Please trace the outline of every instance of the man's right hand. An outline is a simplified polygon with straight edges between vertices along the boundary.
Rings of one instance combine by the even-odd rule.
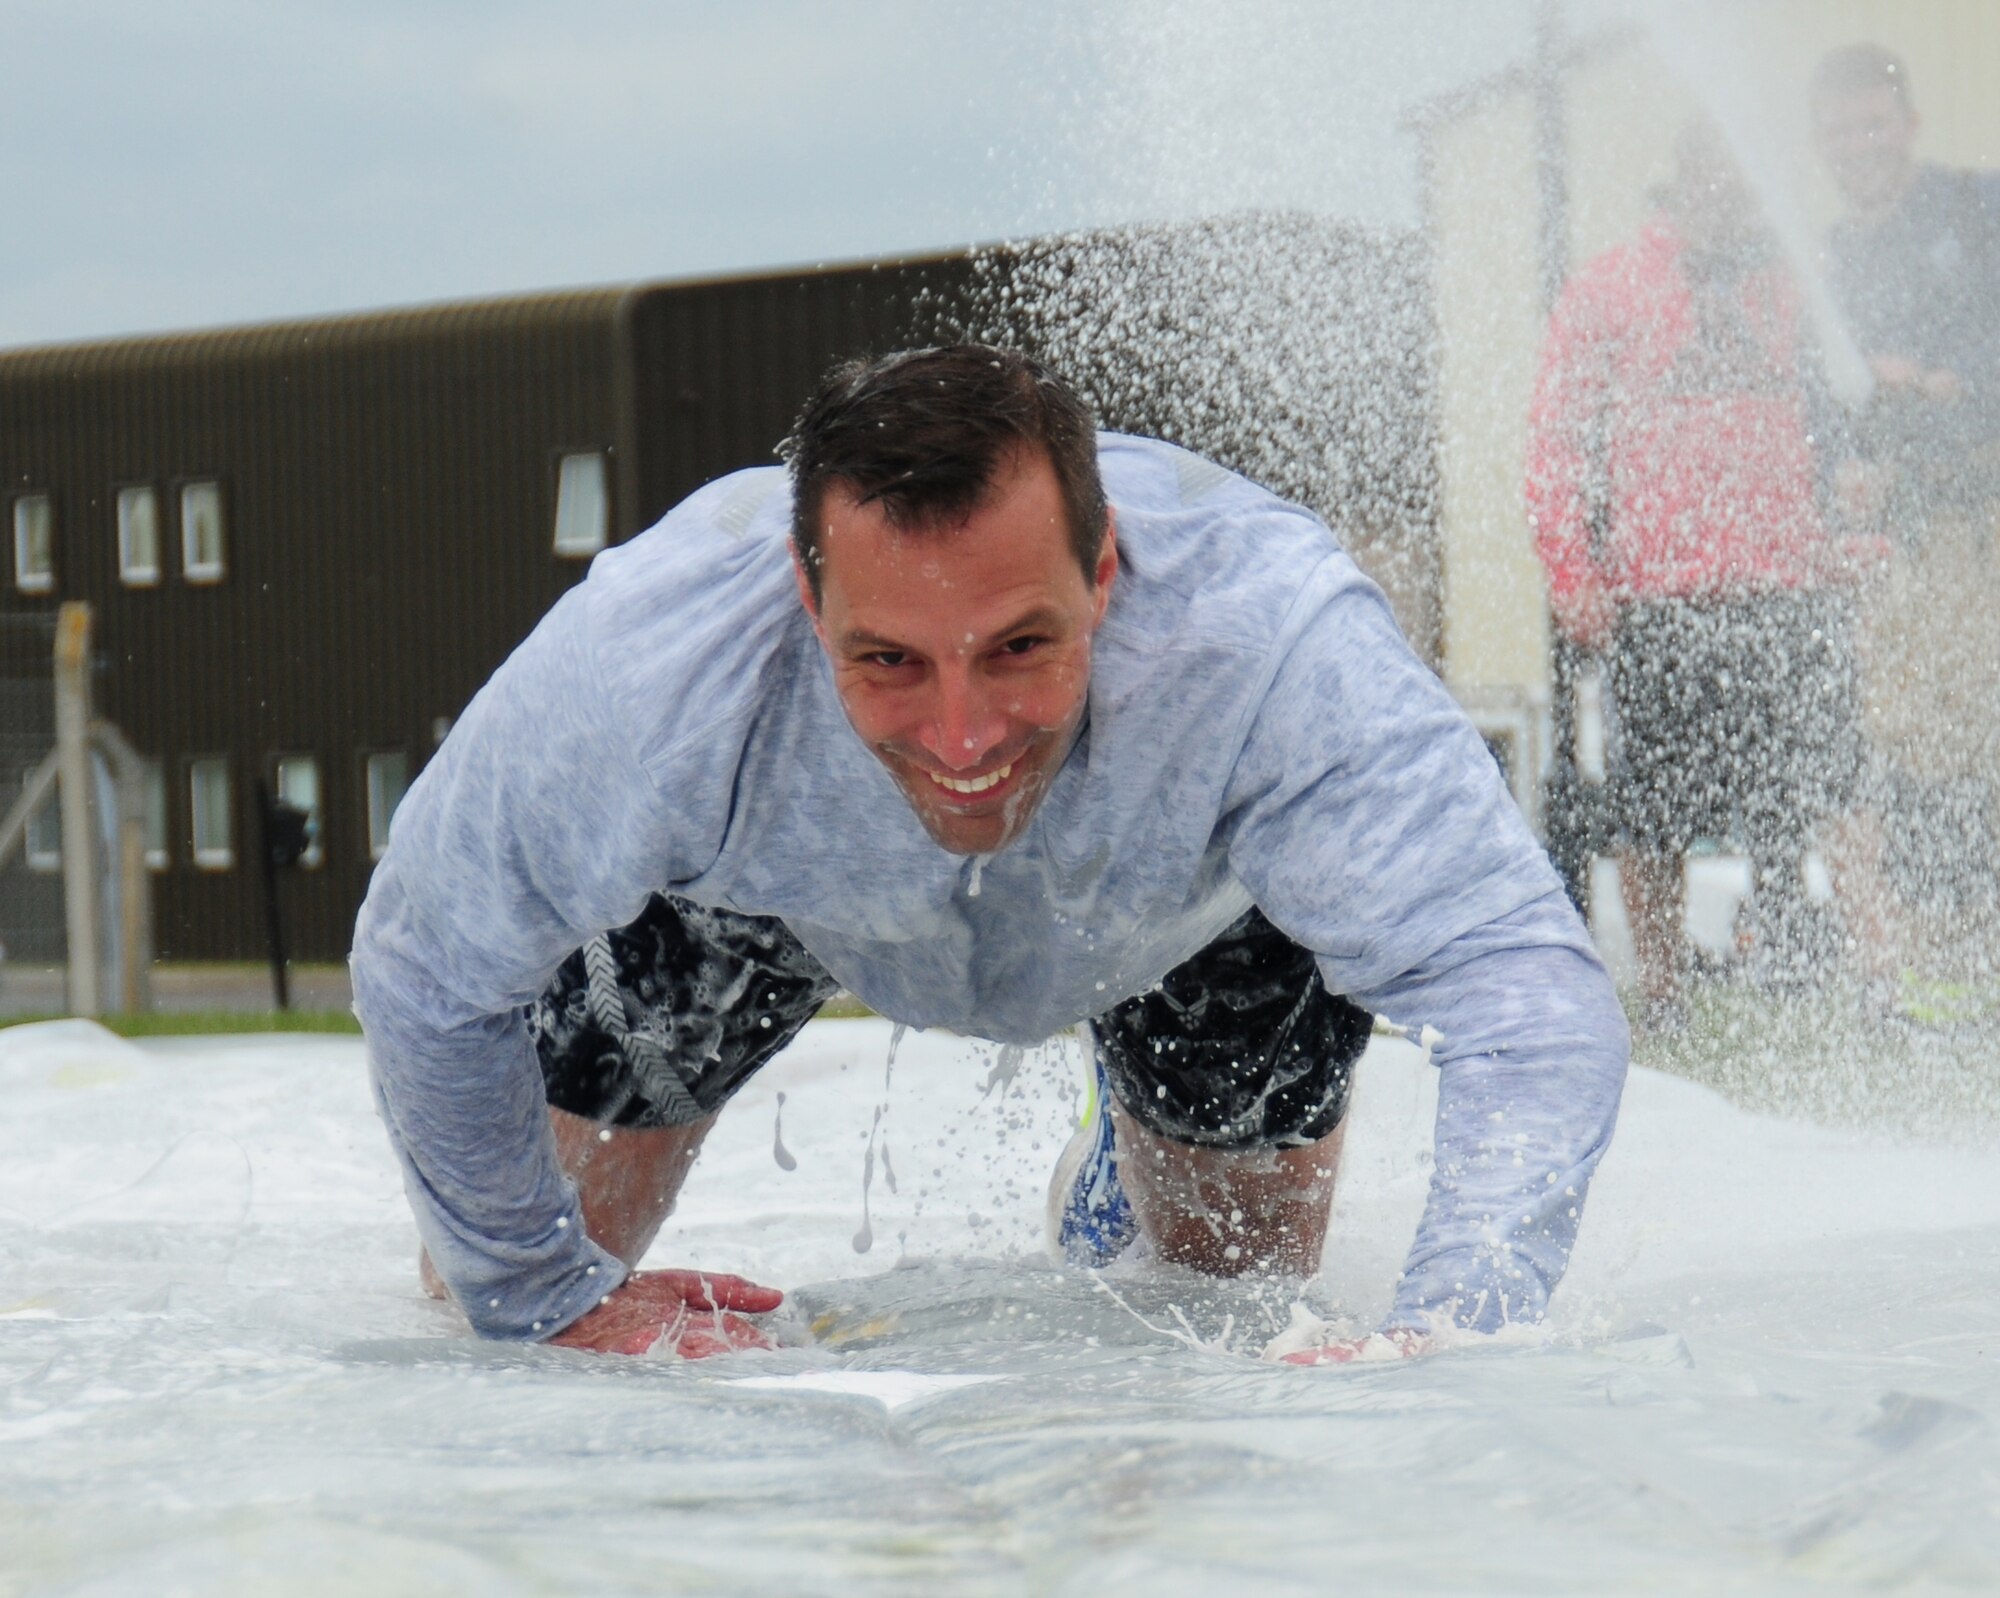
[[[782,1292],[730,1275],[714,1275],[688,1270],[636,1272],[593,1309],[547,1340],[550,1345],[632,1355],[643,1354],[664,1341],[679,1357],[693,1359],[750,1348],[771,1348],[770,1339],[743,1316],[773,1311],[783,1302]]]

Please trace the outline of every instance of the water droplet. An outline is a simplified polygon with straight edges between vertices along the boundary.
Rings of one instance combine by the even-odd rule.
[[[864,1254],[872,1250],[874,1239],[870,1206],[870,1192],[874,1175],[876,1130],[879,1126],[883,1109],[878,1105],[868,1138],[868,1145],[864,1161],[862,1222],[853,1239],[854,1252]]]
[[[786,1095],[781,1090],[776,1097],[776,1110],[774,1115],[773,1154],[775,1162],[780,1169],[788,1172],[797,1169],[797,1162],[782,1140],[782,1113]]]
[[[987,1078],[981,1087],[982,1096],[990,1096],[996,1088],[1004,1091],[1018,1073],[1026,1057],[1026,1050],[1022,1045],[1008,1044],[1001,1047]]]
[[[892,1026],[885,1068],[884,1090],[886,1094],[891,1084],[892,1074],[898,1051],[908,1029],[906,1023],[896,1022]]]

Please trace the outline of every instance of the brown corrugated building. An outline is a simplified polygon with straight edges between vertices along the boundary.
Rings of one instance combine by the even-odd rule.
[[[0,618],[44,615],[63,599],[88,599],[97,610],[97,707],[156,765],[151,832],[157,954],[171,960],[256,958],[264,937],[253,794],[262,780],[315,812],[314,848],[283,888],[295,957],[340,958],[395,800],[488,674],[603,546],[644,530],[680,498],[719,474],[769,459],[806,393],[833,359],[981,329],[1019,334],[1007,317],[984,314],[1022,257],[991,251],[740,279],[634,286],[254,327],[0,353],[0,465],[9,549]],[[59,933],[40,907],[49,885],[18,858],[0,870],[0,933],[16,959],[58,958]],[[1412,418],[1405,544],[1429,548],[1427,410]],[[1329,407],[1353,407],[1353,378],[1328,374]],[[32,734],[1,771],[0,784],[18,789]],[[1136,410],[1129,396],[1103,401],[1111,426]],[[1420,640],[1430,595],[1406,596]]]

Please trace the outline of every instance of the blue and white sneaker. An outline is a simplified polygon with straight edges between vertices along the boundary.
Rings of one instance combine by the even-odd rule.
[[[1118,1175],[1107,1077],[1092,1048],[1093,1074],[1082,1123],[1059,1157],[1051,1179],[1046,1219],[1051,1251],[1071,1265],[1095,1269],[1107,1266],[1130,1250],[1139,1235],[1138,1221]]]

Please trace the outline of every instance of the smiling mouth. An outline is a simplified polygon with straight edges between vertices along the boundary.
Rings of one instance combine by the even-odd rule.
[[[926,769],[925,774],[936,785],[952,793],[965,796],[979,795],[996,787],[1010,776],[1014,768],[1011,762],[983,775],[969,779],[956,779],[944,776]]]

